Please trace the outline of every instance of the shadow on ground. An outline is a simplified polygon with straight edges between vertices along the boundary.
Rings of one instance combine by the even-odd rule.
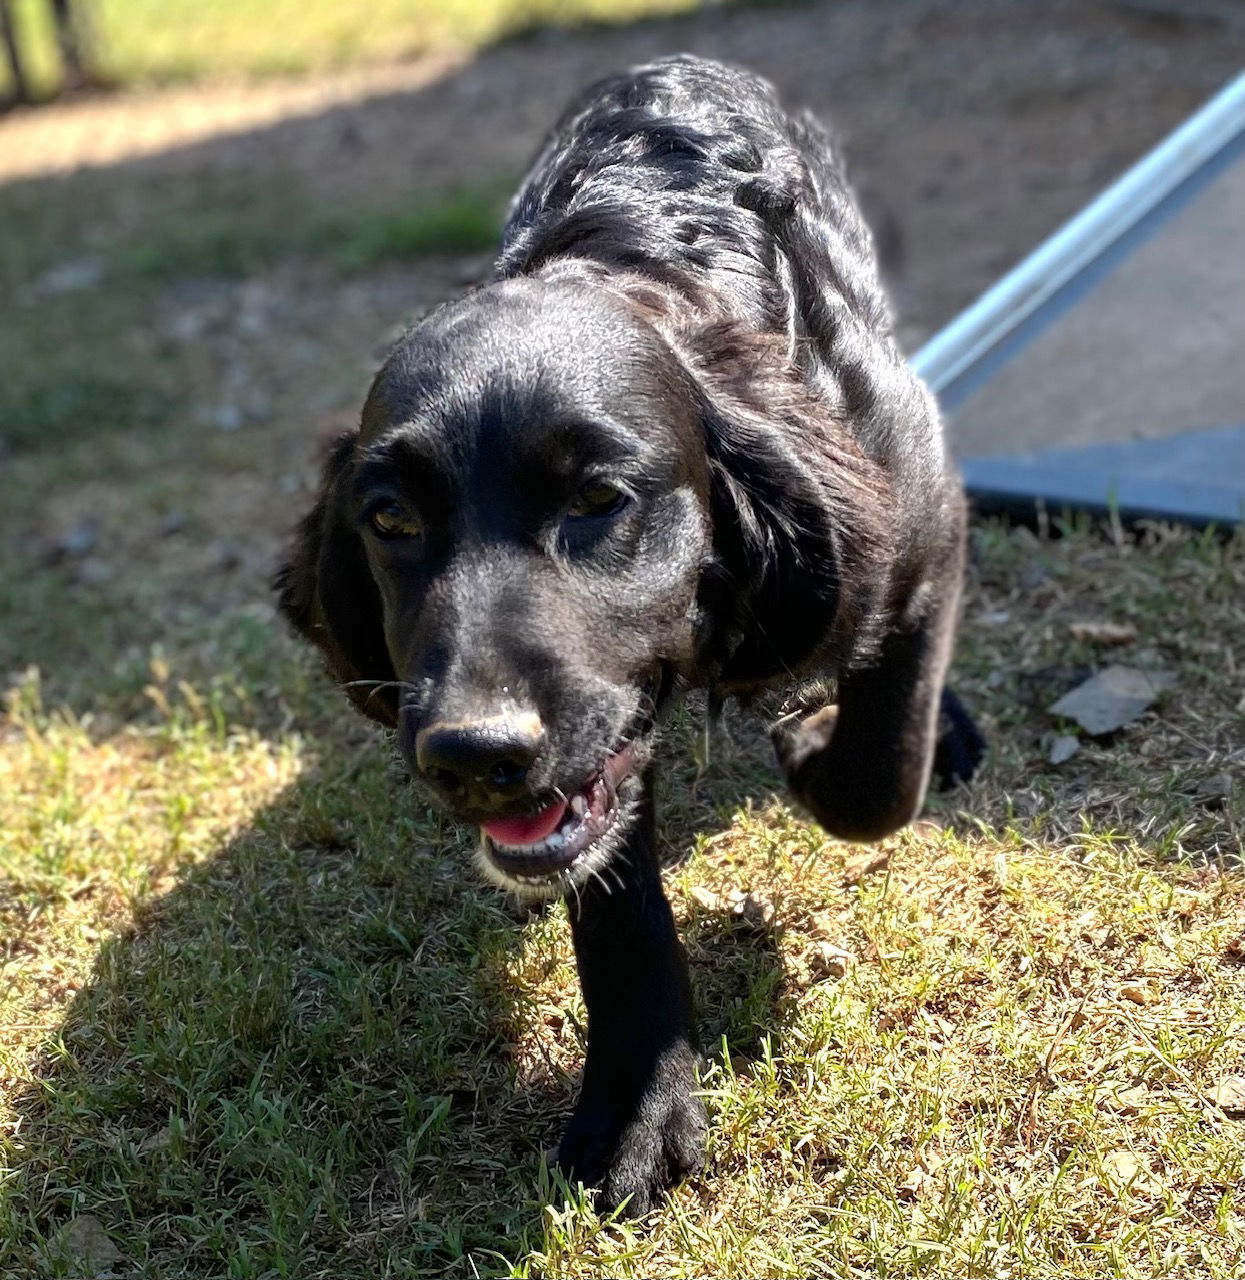
[[[562,907],[531,914],[473,880],[464,835],[430,820],[386,764],[378,742],[372,750],[338,754],[288,788],[217,854],[185,874],[171,891],[142,905],[129,934],[104,943],[88,983],[75,997],[31,1088],[15,1101],[18,1142],[28,1153],[5,1189],[18,1232],[0,1245],[0,1260],[27,1274],[80,1274],[85,1247],[70,1225],[85,1216],[116,1246],[118,1274],[232,1276],[304,1275],[335,1260],[340,1275],[383,1255],[404,1275],[497,1273],[540,1239],[540,1202],[550,1191],[541,1153],[555,1143],[577,1087],[583,1021]],[[713,962],[695,977],[707,1046],[747,1058],[783,1026],[782,967],[773,931],[747,927],[726,910],[697,910],[687,929],[689,950]],[[663,837],[678,853],[724,826],[741,797],[737,770],[710,771],[688,802],[689,766],[673,766],[676,797]]]

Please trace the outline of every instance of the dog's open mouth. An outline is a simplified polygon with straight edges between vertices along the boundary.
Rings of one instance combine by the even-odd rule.
[[[531,817],[498,819],[481,824],[487,855],[499,870],[514,880],[546,881],[571,867],[590,847],[613,827],[618,817],[618,786],[631,771],[636,745],[630,741],[607,757],[604,764],[575,794],[559,798]]]

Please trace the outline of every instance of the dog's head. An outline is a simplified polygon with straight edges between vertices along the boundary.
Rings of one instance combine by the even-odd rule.
[[[358,433],[341,438],[329,459],[319,500],[302,525],[291,561],[279,578],[283,611],[320,649],[360,710],[391,727],[412,775],[443,810],[482,829],[483,866],[494,878],[532,893],[556,891],[600,868],[625,827],[661,710],[678,686],[702,680],[748,644],[740,619],[766,609],[800,565],[784,564],[776,543],[824,520],[824,497],[795,460],[754,425],[720,422],[699,379],[639,309],[603,290],[580,284],[521,279],[494,284],[434,314],[399,343],[372,385]],[[785,600],[797,632],[824,633],[833,598]],[[802,577],[832,598],[834,567],[824,561]]]

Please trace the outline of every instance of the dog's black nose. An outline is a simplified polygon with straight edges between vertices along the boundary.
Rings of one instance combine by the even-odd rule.
[[[422,728],[416,736],[416,762],[423,777],[448,798],[475,806],[484,806],[522,794],[530,770],[544,742],[544,729],[537,715],[497,716],[472,722],[437,722]]]

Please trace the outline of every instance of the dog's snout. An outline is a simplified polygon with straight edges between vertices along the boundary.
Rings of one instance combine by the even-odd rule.
[[[436,722],[421,729],[416,738],[416,762],[425,779],[448,797],[475,805],[513,798],[521,794],[544,742],[544,730],[538,716],[532,715],[502,716],[467,722]]]

